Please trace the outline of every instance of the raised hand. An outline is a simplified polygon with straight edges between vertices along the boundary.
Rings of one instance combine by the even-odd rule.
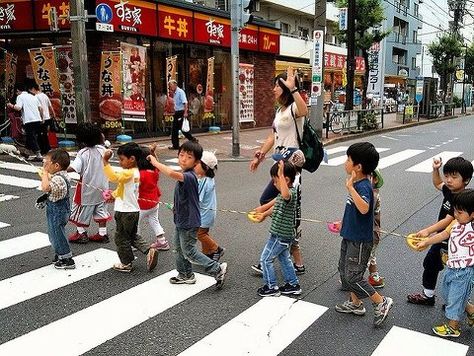
[[[291,66],[289,66],[287,70],[287,79],[285,80],[284,81],[281,77],[280,80],[290,91],[294,89],[296,86],[296,70]]]
[[[438,158],[433,158],[433,165],[432,163],[433,170],[438,170],[442,165],[442,158],[440,157]]]

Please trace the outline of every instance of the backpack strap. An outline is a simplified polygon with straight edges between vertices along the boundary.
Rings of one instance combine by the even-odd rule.
[[[290,106],[290,111],[293,118],[297,135],[297,138],[300,149],[302,144],[302,143],[301,139],[297,125],[296,119],[295,115],[293,111],[293,102]]]

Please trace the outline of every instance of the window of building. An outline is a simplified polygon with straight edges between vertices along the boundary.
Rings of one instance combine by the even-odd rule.
[[[413,32],[413,36],[412,40],[414,44],[418,43],[418,34],[416,30],[414,31]]]
[[[414,4],[414,16],[417,17],[419,16],[419,4],[415,3]]]
[[[411,69],[415,70],[417,67],[417,62],[416,57],[412,57],[411,64]]]
[[[309,29],[304,27],[298,27],[299,36],[302,38],[309,38]]]
[[[286,34],[290,33],[290,25],[288,23],[280,22],[281,26],[281,33]]]

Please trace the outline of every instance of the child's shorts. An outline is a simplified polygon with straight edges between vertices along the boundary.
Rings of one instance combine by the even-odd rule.
[[[111,220],[112,218],[107,209],[105,202],[102,202],[96,205],[88,205],[86,206],[77,204],[73,202],[70,216],[69,221],[77,226],[84,227],[89,227],[92,217],[96,223],[103,223]]]

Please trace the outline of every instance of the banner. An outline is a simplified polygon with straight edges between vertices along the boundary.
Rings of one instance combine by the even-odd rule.
[[[15,94],[14,87],[16,83],[17,56],[5,50],[5,81],[6,97],[7,99],[11,98]]]
[[[213,111],[214,111],[214,67],[215,57],[210,57],[212,58],[208,58],[207,74],[206,83],[206,89],[204,101],[204,112],[203,119],[211,121],[215,118]]]
[[[34,79],[39,86],[41,91],[48,95],[51,101],[51,102],[56,114],[61,112],[60,90],[58,72],[56,63],[54,47],[43,47],[41,48],[28,49],[30,57]]]
[[[166,83],[167,89],[170,80],[174,80],[177,81],[177,56],[166,57]]]
[[[101,56],[101,60],[99,90],[99,114],[102,121],[102,127],[106,129],[121,128],[122,126],[122,97],[121,93],[122,89],[122,60],[120,51],[102,51]]]
[[[368,66],[369,74],[368,79],[367,94],[371,94],[377,97],[382,97],[383,93],[384,78],[383,71],[383,62],[382,57],[383,53],[382,46],[382,42],[372,44],[368,52]]]
[[[73,69],[72,50],[72,46],[55,46],[56,56],[56,60],[58,67],[59,79],[61,91],[61,96],[62,118],[64,123],[77,123],[75,100]],[[60,113],[54,107],[56,118]]]
[[[250,64],[239,63],[239,96],[240,100],[239,115],[239,122],[255,122],[254,115],[254,65]]]
[[[123,108],[124,120],[133,121],[146,121],[145,101],[146,85],[145,87],[146,69],[146,48],[141,46],[134,45],[122,42],[121,45],[123,69],[122,71],[123,77]]]

